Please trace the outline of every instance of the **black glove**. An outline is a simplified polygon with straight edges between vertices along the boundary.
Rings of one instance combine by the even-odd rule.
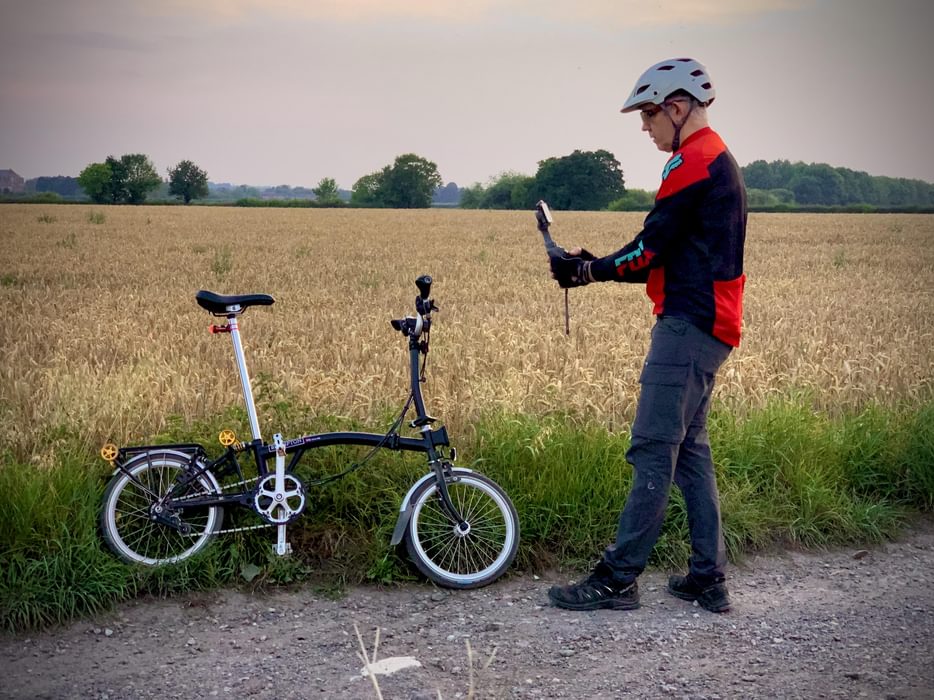
[[[563,289],[586,285],[593,281],[589,271],[589,263],[597,257],[585,249],[581,249],[579,255],[575,256],[565,254],[558,256],[550,256],[550,264],[552,276]]]

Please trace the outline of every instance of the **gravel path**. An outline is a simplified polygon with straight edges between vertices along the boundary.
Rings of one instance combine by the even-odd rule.
[[[461,698],[848,698],[934,698],[934,522],[927,520],[910,530],[900,541],[868,550],[851,548],[821,553],[789,553],[751,558],[731,571],[732,612],[718,616],[665,594],[665,573],[650,571],[641,578],[642,607],[635,611],[564,612],[547,605],[546,590],[561,577],[520,575],[475,592],[447,592],[420,584],[388,589],[357,587],[337,601],[306,590],[256,595],[230,590],[127,604],[94,619],[32,635],[0,636],[0,698],[176,699],[225,697],[262,698],[376,698],[371,679],[362,675],[356,624],[370,653],[379,627],[377,661],[411,656],[421,664],[377,677],[383,698],[418,700]]]

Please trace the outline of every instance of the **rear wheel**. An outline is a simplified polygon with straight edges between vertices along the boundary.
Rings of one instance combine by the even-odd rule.
[[[172,489],[178,479],[190,469],[189,456],[176,452],[152,452],[135,457],[126,467],[128,474],[120,471],[111,480],[105,492],[100,522],[104,540],[112,551],[126,562],[151,566],[157,566],[180,562],[203,550],[222,526],[223,510],[219,505],[194,508],[183,508],[184,499],[216,495],[220,492],[217,483],[209,473],[202,474],[189,485],[184,493],[177,494],[162,515],[172,521],[171,525],[154,519],[154,505]]]
[[[410,557],[420,571],[431,580],[444,587],[466,589],[484,586],[499,578],[509,567],[516,555],[519,539],[519,524],[516,510],[505,492],[492,480],[480,474],[454,469],[446,483],[451,500],[466,522],[464,530],[444,510],[435,479],[428,481],[413,494],[411,515],[406,528],[406,546]]]

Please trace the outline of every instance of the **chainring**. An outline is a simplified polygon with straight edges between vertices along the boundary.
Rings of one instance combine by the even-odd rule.
[[[287,474],[283,476],[283,489],[281,493],[277,493],[275,488],[276,474],[270,474],[258,480],[252,499],[253,510],[266,522],[273,525],[280,525],[289,523],[301,516],[306,504],[305,487],[301,480],[293,474]]]

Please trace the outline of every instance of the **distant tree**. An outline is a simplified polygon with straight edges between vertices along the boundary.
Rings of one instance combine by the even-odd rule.
[[[791,183],[791,188],[798,203],[807,205],[824,204],[824,195],[821,182],[817,177],[810,175],[804,174],[795,177]]]
[[[60,176],[41,176],[26,183],[27,187],[27,191],[37,192],[35,193],[50,192],[55,193],[67,198],[74,198],[83,194],[76,177]]]
[[[108,156],[105,161],[110,169],[111,175],[110,182],[107,189],[109,201],[114,204],[128,201],[129,195],[127,189],[127,181],[128,177],[127,168],[122,158],[118,159],[112,156]]]
[[[610,152],[601,149],[596,151],[584,151],[576,150],[568,156],[547,159],[540,162],[535,178],[535,188],[539,196],[557,209],[574,210],[601,210],[606,208],[610,202],[622,196],[625,192],[623,175],[620,164]]]
[[[118,159],[108,155],[104,163],[92,163],[79,174],[78,183],[91,200],[100,203],[119,203],[123,202],[138,203],[144,201],[148,192],[159,187],[162,181],[148,157],[142,154],[127,154]]]
[[[240,185],[231,190],[230,194],[234,199],[247,198],[259,198],[260,193],[258,188],[245,185]]]
[[[743,168],[743,173],[745,184],[748,189],[768,190],[779,186],[776,182],[773,174],[773,170],[770,164],[763,160],[758,160],[751,163]]]
[[[791,205],[795,203],[794,193],[790,190],[785,188],[774,188],[768,191],[771,195],[777,199],[780,204],[787,205]]]
[[[460,189],[455,182],[450,182],[436,190],[433,195],[432,204],[451,205],[457,206],[460,201]]]
[[[460,190],[460,207],[467,209],[532,209],[539,198],[536,178],[513,171],[506,171],[494,177],[485,185],[478,183]]]
[[[443,183],[436,164],[414,154],[409,153],[398,156],[392,166],[388,166],[383,170],[379,189],[382,206],[394,208],[430,208],[433,194]]]
[[[120,161],[124,168],[125,177],[124,188],[126,201],[131,204],[139,204],[145,201],[146,197],[149,192],[158,188],[162,181],[155,167],[147,156],[143,154],[128,154],[121,157]]]
[[[747,187],[746,193],[747,195],[747,205],[751,208],[761,208],[774,207],[782,203],[774,194],[775,190],[770,190]]]
[[[382,190],[383,171],[362,176],[357,180],[352,189],[351,202],[352,206],[369,207],[382,206],[381,194]]]
[[[607,208],[611,211],[644,211],[649,210],[654,206],[655,200],[655,196],[654,192],[640,189],[627,189],[623,196],[611,202]]]
[[[169,187],[168,191],[169,195],[182,199],[187,206],[193,199],[206,198],[209,193],[207,173],[189,160],[182,160],[175,167],[168,170]]]
[[[91,163],[82,170],[77,179],[79,185],[84,192],[93,202],[102,204],[112,201],[110,192],[112,176],[111,166],[106,163]]]
[[[461,189],[459,206],[464,209],[478,209],[482,208],[482,204],[485,191],[482,183],[475,183],[472,185]]]
[[[479,209],[529,209],[533,207],[538,198],[534,196],[536,181],[534,177],[511,171],[506,171],[495,177],[484,190]]]
[[[843,178],[837,170],[829,165],[825,164],[816,164],[809,167],[807,171],[809,175],[816,178],[820,182],[821,196],[821,204],[830,205],[841,204],[845,203],[844,190],[844,182]]]
[[[340,201],[339,190],[336,181],[332,178],[325,177],[320,180],[317,186],[313,188],[313,192],[317,201],[322,204],[334,204]]]

